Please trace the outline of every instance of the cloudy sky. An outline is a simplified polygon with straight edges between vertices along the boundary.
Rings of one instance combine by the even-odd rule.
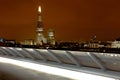
[[[26,39],[35,39],[36,37],[36,31],[38,14],[37,11],[38,5],[41,5],[42,7],[42,16],[44,31],[44,35],[47,36],[47,30],[51,28],[55,30],[55,36],[57,40],[67,40],[65,41],[72,40],[74,41],[79,40],[90,40],[91,37],[95,35],[96,35],[98,40],[113,40],[119,37],[120,37],[120,1],[118,0],[1,0],[0,3],[0,37],[3,37],[9,39],[15,39],[19,41]]]

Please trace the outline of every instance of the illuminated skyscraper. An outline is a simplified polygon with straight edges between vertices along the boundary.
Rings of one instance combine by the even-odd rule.
[[[42,21],[41,14],[41,6],[39,6],[38,9],[38,17],[37,30],[37,39],[36,44],[39,45],[43,45],[43,43],[46,43],[46,39],[44,38],[43,31]]]
[[[48,41],[51,45],[55,45],[55,40],[54,31],[51,29],[49,29],[48,34],[48,38],[49,36]]]

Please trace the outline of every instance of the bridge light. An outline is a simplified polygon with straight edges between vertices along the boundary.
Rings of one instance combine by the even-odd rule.
[[[9,49],[13,50],[12,46],[11,48],[10,46]]]
[[[5,49],[7,48],[3,47],[1,48]]]
[[[32,49],[25,49],[29,51],[35,51]]]
[[[17,48],[15,49],[21,51],[23,49],[21,48]]]

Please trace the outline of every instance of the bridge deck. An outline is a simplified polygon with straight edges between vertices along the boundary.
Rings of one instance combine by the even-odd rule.
[[[90,70],[94,72],[96,73],[94,74],[103,73],[104,73],[106,77],[107,76],[117,78],[119,78],[120,80],[120,54],[115,53],[111,54],[113,53],[104,53],[88,52],[73,51],[57,50],[41,49],[22,48],[5,47],[0,47],[0,54],[1,56],[5,56],[9,57],[25,59],[37,61],[42,61],[46,63],[53,63],[59,65],[70,67],[77,69],[83,69]]]
[[[59,76],[49,74],[41,72],[30,70],[25,68],[10,64],[2,63],[0,63],[0,80],[73,80],[71,79]]]

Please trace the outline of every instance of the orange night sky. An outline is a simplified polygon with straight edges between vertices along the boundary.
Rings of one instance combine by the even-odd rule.
[[[18,41],[20,41],[26,39],[35,39],[36,37],[36,29],[38,13],[37,12],[37,8],[39,4],[42,6],[42,17],[43,21],[44,33],[47,33],[47,31],[50,27],[51,28],[55,30],[55,36],[57,40],[75,40],[73,41],[80,40],[88,40],[94,35],[96,35],[98,40],[113,40],[119,37],[120,37],[120,3],[119,5],[120,1],[118,0],[1,0],[0,3],[0,37],[3,37],[9,39],[15,39]]]

